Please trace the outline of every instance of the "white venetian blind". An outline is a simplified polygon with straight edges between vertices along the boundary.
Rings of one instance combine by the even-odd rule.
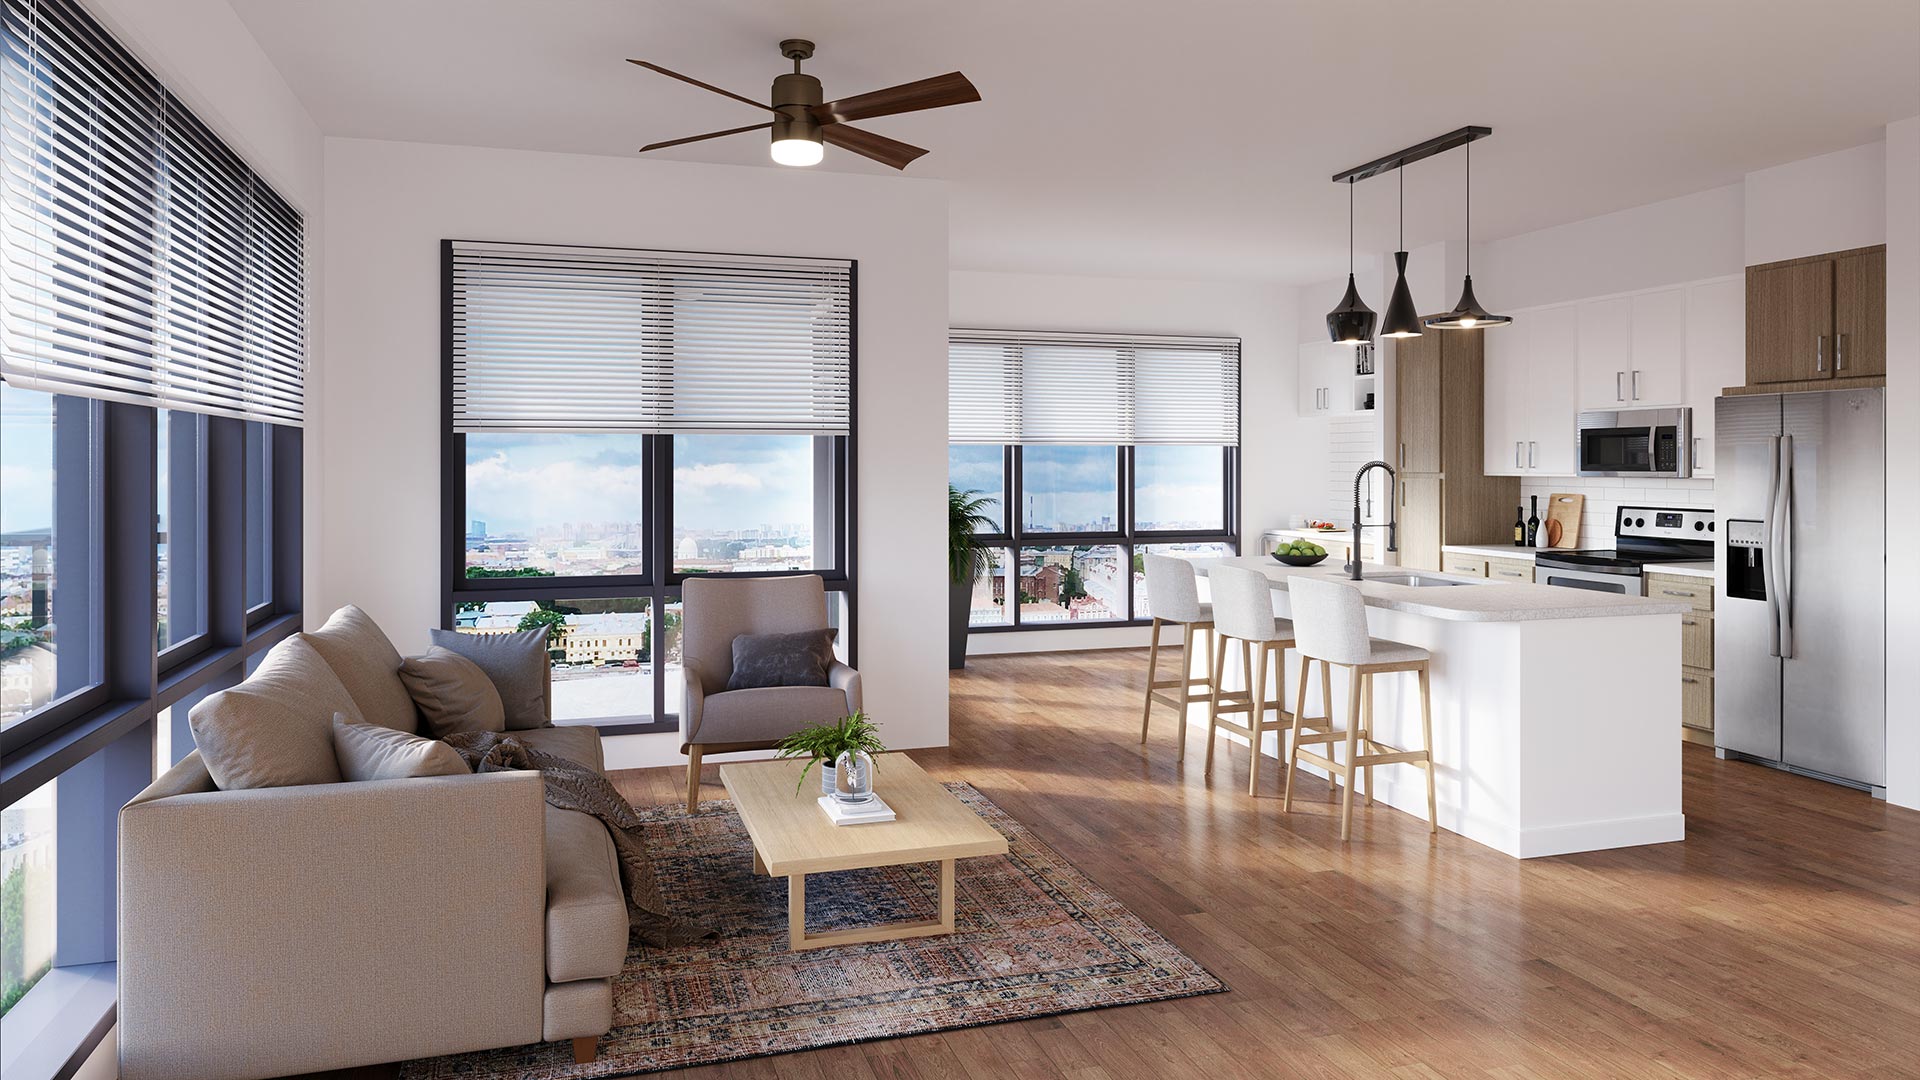
[[[13,385],[51,392],[294,425],[302,423],[305,303],[302,218],[72,0],[5,0],[0,22],[0,316],[0,376]]]
[[[1233,338],[1112,336],[1023,331],[952,329],[949,338],[949,442],[967,444],[1133,444],[1237,445],[1239,441],[1239,341]]]
[[[850,431],[853,263],[845,260],[710,255],[649,250],[452,241],[450,282],[453,422],[456,432],[535,431],[844,435]]]

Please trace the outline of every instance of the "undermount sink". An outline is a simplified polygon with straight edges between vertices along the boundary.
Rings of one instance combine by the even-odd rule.
[[[1467,585],[1469,582],[1413,573],[1398,573],[1367,576],[1364,580],[1373,582],[1414,587],[1446,587]]]

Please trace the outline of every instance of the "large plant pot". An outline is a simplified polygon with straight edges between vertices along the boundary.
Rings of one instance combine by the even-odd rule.
[[[964,583],[950,585],[949,660],[950,671],[964,669],[967,650],[967,639],[972,595],[976,578],[970,575]]]

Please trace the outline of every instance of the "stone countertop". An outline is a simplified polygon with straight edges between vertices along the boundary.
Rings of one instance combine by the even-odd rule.
[[[1444,545],[1443,552],[1467,555],[1473,557],[1511,559],[1531,562],[1540,552],[1555,550],[1493,545]],[[1643,568],[1646,573],[1658,573],[1711,579],[1715,577],[1714,563],[1709,560],[1653,564],[1648,564]]]
[[[1359,585],[1367,606],[1452,621],[1507,622],[1649,615],[1677,614],[1692,610],[1692,605],[1609,593],[1504,582],[1435,573],[1373,563],[1363,563],[1363,574],[1369,578],[1414,573],[1422,577],[1461,582],[1455,587],[1421,587],[1366,580]],[[1329,580],[1348,580],[1338,561],[1331,559],[1313,567],[1289,567],[1265,555],[1194,560],[1195,571],[1204,576],[1215,565],[1241,566],[1265,574],[1276,590],[1284,590],[1291,576],[1306,575]]]

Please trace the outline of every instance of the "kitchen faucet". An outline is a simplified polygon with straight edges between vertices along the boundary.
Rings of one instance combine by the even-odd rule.
[[[1350,561],[1342,566],[1350,573],[1351,580],[1362,581],[1362,529],[1366,527],[1384,527],[1378,524],[1363,525],[1361,521],[1361,490],[1367,473],[1375,468],[1384,469],[1391,482],[1388,501],[1389,520],[1384,526],[1387,530],[1387,552],[1397,552],[1396,540],[1397,520],[1395,496],[1397,492],[1397,475],[1391,465],[1382,460],[1373,460],[1363,465],[1356,473],[1354,484],[1353,537]]]

